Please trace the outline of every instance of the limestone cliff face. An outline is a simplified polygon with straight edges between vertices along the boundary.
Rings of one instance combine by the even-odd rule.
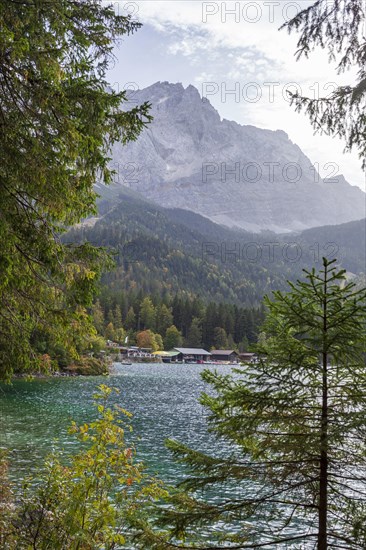
[[[220,224],[255,231],[269,229],[278,232],[297,230],[329,224],[338,224],[365,217],[365,195],[358,187],[350,186],[340,174],[335,176],[336,181],[322,180],[312,165],[311,161],[289,138],[282,130],[272,131],[238,124],[221,118],[208,100],[201,98],[197,89],[192,86],[185,88],[180,84],[160,82],[131,94],[128,107],[147,101],[151,102],[154,120],[136,142],[123,146],[116,144],[113,150],[113,165],[118,173],[116,181],[131,188],[163,206],[184,208],[201,214]]]

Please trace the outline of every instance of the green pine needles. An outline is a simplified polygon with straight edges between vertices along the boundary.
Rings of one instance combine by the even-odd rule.
[[[202,395],[202,403],[209,411],[210,430],[218,437],[218,451],[214,457],[195,451],[173,441],[167,443],[177,458],[190,467],[193,473],[183,484],[185,491],[174,498],[174,506],[164,513],[163,523],[171,526],[174,538],[199,547],[262,548],[337,548],[358,549],[366,547],[366,445],[365,290],[356,291],[353,283],[347,281],[344,270],[338,270],[335,261],[324,259],[321,271],[305,271],[305,280],[290,285],[290,293],[274,292],[274,300],[266,299],[268,313],[258,350],[259,362],[236,369],[228,376],[206,371],[203,376],[215,392]],[[212,494],[221,494],[220,499],[211,499]],[[202,539],[214,541],[208,545]]]
[[[75,350],[74,335],[93,331],[84,310],[90,306],[100,272],[107,261],[103,251],[86,244],[68,246],[59,239],[63,231],[95,212],[96,194],[93,187],[96,181],[111,181],[108,153],[113,142],[134,140],[149,120],[148,104],[129,109],[121,108],[121,102],[127,101],[126,93],[109,90],[106,75],[113,58],[112,52],[116,41],[142,26],[128,15],[116,15],[114,7],[100,0],[0,0],[0,240],[0,377],[9,377],[13,370],[36,370],[39,360],[31,340],[35,332],[42,333],[55,344],[63,344]]]
[[[365,129],[366,79],[365,63],[366,59],[366,47],[364,35],[364,30],[366,15],[366,6],[364,0],[317,0],[306,6],[282,27],[287,29],[289,33],[296,32],[300,34],[297,44],[296,56],[298,60],[303,56],[308,58],[311,52],[318,46],[328,51],[329,62],[334,62],[337,74],[345,73],[351,68],[356,68],[356,82],[349,85],[335,87],[331,92],[318,97],[317,92],[314,98],[304,97],[299,93],[289,94],[297,112],[303,111],[308,116],[315,131],[342,138],[346,142],[345,151],[349,152],[354,150],[358,151],[362,164],[362,169],[366,168],[366,133]]]

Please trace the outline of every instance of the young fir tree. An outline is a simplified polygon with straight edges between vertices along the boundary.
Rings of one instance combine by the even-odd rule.
[[[209,421],[212,432],[221,438],[222,448],[215,456],[209,456],[173,441],[167,443],[177,457],[193,469],[194,477],[188,478],[183,485],[189,492],[176,497],[175,506],[165,514],[167,522],[175,525],[174,535],[201,546],[199,537],[203,534],[217,544],[231,543],[237,548],[315,548],[322,550],[329,548],[360,549],[366,546],[366,443],[365,290],[356,291],[353,283],[347,281],[344,270],[337,270],[334,261],[324,259],[322,270],[307,272],[305,280],[290,285],[290,293],[275,292],[273,301],[266,299],[268,313],[264,328],[265,337],[258,349],[260,361],[234,370],[232,375],[223,375],[205,370],[203,377],[215,390],[214,395],[204,394],[201,401],[210,411]],[[210,495],[219,493],[222,497],[210,502]],[[198,491],[193,498],[189,490]],[[219,524],[220,534],[214,531]]]

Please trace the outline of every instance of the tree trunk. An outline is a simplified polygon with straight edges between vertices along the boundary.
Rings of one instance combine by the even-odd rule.
[[[327,283],[328,269],[325,265],[324,282],[323,317],[322,362],[322,406],[321,421],[320,444],[320,468],[319,491],[319,515],[318,538],[318,550],[326,550],[328,545],[327,542],[327,522],[328,500],[328,376],[327,369],[328,365],[327,342]]]
[[[319,519],[318,542],[318,550],[327,550],[327,512],[328,504],[327,500],[328,472],[327,432],[327,412],[328,407],[327,400],[328,395],[327,384],[327,375],[326,354],[323,360],[323,387],[322,410],[321,433],[321,444],[320,467],[319,500]]]

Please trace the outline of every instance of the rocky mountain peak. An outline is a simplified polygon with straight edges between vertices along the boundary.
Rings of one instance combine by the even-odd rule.
[[[219,113],[206,98],[202,99],[197,89],[191,85],[184,87],[181,83],[157,82],[147,88],[133,92],[131,99],[139,104],[148,100],[152,105],[153,122],[143,132],[137,141],[124,147],[118,143],[113,149],[113,163],[118,172],[118,181],[130,187],[163,206],[184,208],[203,215],[220,224],[255,231],[269,229],[277,232],[296,231],[316,226],[343,223],[365,217],[365,195],[359,188],[351,186],[341,175],[337,175],[338,182],[331,184],[330,180],[322,180],[309,159],[283,130],[266,130],[220,118]]]

